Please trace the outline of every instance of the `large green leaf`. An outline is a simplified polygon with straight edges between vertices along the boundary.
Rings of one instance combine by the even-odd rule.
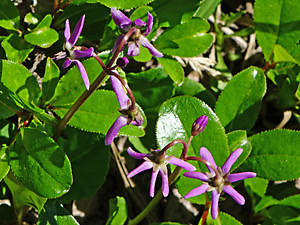
[[[30,52],[32,52],[35,46],[27,42],[20,36],[16,34],[11,34],[11,35],[5,38],[1,44],[1,45],[5,51],[7,59],[21,63],[22,62],[27,58]]]
[[[0,119],[5,118],[7,118],[15,114],[15,112],[20,110],[20,109],[13,100],[13,99],[9,97],[11,91],[4,86],[0,83]]]
[[[181,86],[183,84],[184,78],[184,71],[182,67],[179,62],[175,59],[169,56],[166,56],[165,54],[165,56],[161,58],[157,58],[157,59],[162,65],[165,69],[166,71],[177,86]]]
[[[282,205],[289,206],[299,209],[300,209],[300,205],[299,204],[300,200],[300,196],[299,194],[297,195],[293,195],[283,199],[279,202],[278,201],[278,205]]]
[[[10,167],[8,164],[8,160],[6,156],[6,152],[8,148],[9,147],[5,146],[0,148],[0,181],[2,181],[2,179],[6,176],[9,171]]]
[[[0,3],[0,26],[8,30],[13,30],[17,31],[19,27],[20,19],[19,13],[18,10],[14,4],[11,0],[1,0]]]
[[[163,34],[158,37],[154,43],[158,50],[165,54],[178,56],[185,57],[193,57],[198,55],[202,53],[209,48],[213,40],[212,35],[206,33],[209,29],[209,23],[205,20],[198,18],[192,18],[184,23],[176,26],[165,31]]]
[[[257,134],[250,137],[250,141],[252,145],[252,150],[249,156],[246,160],[242,165],[245,169],[243,170],[248,170],[256,172],[258,177],[274,180],[291,180],[300,177],[300,172],[298,168],[300,157],[300,152],[296,150],[300,144],[300,132],[288,130],[275,130]]]
[[[261,106],[261,101],[266,91],[266,82],[264,74],[262,70],[254,67],[250,67],[233,77],[233,79],[229,82],[217,101],[215,111],[221,121],[227,132],[240,129],[250,131],[256,120],[259,111]]]
[[[98,134],[81,131],[75,128],[66,127],[64,131],[69,139],[59,138],[58,143],[68,156],[71,162],[73,175],[73,183],[69,192],[61,197],[58,201],[66,203],[72,200],[79,200],[84,198],[88,199],[95,195],[97,191],[105,181],[107,172],[108,172],[110,159],[109,147],[104,145],[104,139]]]
[[[42,197],[51,198],[56,198],[68,192],[72,183],[72,175],[70,161],[62,149],[46,134],[38,130],[30,128],[21,128],[21,134],[17,138],[14,148],[10,152],[10,165],[15,175],[22,183],[26,187]]]
[[[254,18],[255,30],[257,36],[257,40],[259,44],[262,48],[266,60],[269,60],[275,45],[279,44],[289,52],[298,43],[300,34],[300,30],[298,24],[300,19],[300,15],[298,9],[300,6],[300,2],[297,0],[279,0],[275,1],[271,0],[255,0],[254,14]]]
[[[203,132],[193,138],[187,154],[189,156],[200,156],[200,147],[206,147],[212,154],[217,165],[221,166],[225,161],[229,155],[227,140],[223,126],[213,111],[202,101],[196,98],[188,96],[182,96],[180,97],[176,97],[169,100],[162,104],[159,110],[159,116],[156,127],[156,133],[158,145],[161,150],[164,147],[169,143],[177,139],[182,139],[187,142],[191,134],[191,129],[192,125],[197,118],[203,115],[209,116],[209,120],[205,129]],[[201,185],[201,181],[196,179],[192,179],[181,176],[177,184],[178,189],[182,196],[193,189]],[[175,155],[176,157],[180,157],[183,148],[182,144],[174,146],[167,151],[167,155]],[[203,204],[205,202],[204,195],[201,195],[188,199],[194,202]],[[204,164],[188,161],[195,165],[198,171],[208,171]]]
[[[104,90],[99,90],[92,94],[82,106],[78,110],[71,119],[69,123],[70,125],[75,127],[86,131],[106,134],[108,130],[117,118],[122,114],[117,110],[121,108],[117,100],[115,93],[110,91]],[[119,132],[120,135],[135,136],[144,136],[144,129],[146,125],[146,120],[142,111],[140,110],[144,118],[144,123],[140,126],[135,126],[131,124],[122,128]],[[63,117],[69,108],[61,106],[62,107],[57,107],[53,110],[61,117]]]
[[[75,0],[71,3],[76,4],[93,3],[100,3],[108,7],[114,7],[120,9],[129,9],[144,5],[155,0],[134,0],[136,1],[128,0],[121,0],[123,1],[117,0]]]
[[[110,200],[109,203],[109,217],[107,223],[106,221],[106,225],[120,225],[125,223],[127,218],[127,211],[126,202],[124,198],[122,197],[116,196],[116,198]]]
[[[24,36],[25,40],[32,44],[37,45],[42,48],[47,48],[49,47],[58,40],[59,36],[55,29],[50,28],[50,27],[52,20],[52,16],[49,14],[44,17],[44,18],[36,28],[29,33]]]

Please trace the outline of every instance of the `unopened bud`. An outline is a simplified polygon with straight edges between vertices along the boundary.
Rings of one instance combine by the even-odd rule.
[[[125,57],[121,57],[123,58],[118,58],[116,63],[118,67],[123,68],[127,67],[126,66],[129,62],[129,60]]]
[[[205,128],[207,124],[209,118],[207,118],[209,117],[204,115],[196,119],[192,126],[192,128],[191,132],[192,136],[195,136],[201,133]]]

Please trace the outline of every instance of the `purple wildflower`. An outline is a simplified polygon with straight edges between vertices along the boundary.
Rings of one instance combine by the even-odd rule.
[[[202,116],[196,119],[192,126],[192,128],[191,132],[192,136],[195,136],[201,133],[205,128],[209,119],[209,117],[204,115],[202,115]]]
[[[229,185],[233,182],[239,181],[244,179],[256,177],[256,173],[250,172],[245,172],[233,174],[229,174],[230,169],[234,163],[241,154],[243,150],[241,147],[232,152],[223,165],[222,168],[218,167],[217,166],[210,152],[206,148],[202,147],[200,150],[200,154],[202,158],[212,165],[214,169],[207,165],[206,165],[210,172],[205,173],[197,172],[185,172],[184,176],[201,180],[203,184],[186,194],[184,198],[188,198],[196,196],[202,194],[205,192],[213,191],[212,192],[211,215],[213,219],[216,219],[218,215],[218,204],[219,198],[222,192],[223,191],[228,194],[240,205],[244,205],[245,201],[244,197],[240,194],[232,187]]]
[[[68,68],[73,61],[77,66],[81,74],[83,80],[85,84],[87,90],[89,90],[89,81],[86,70],[85,69],[83,65],[78,59],[79,58],[86,57],[90,57],[94,54],[94,49],[92,47],[87,49],[86,47],[80,46],[74,46],[78,39],[83,28],[85,17],[85,15],[83,15],[78,22],[71,36],[69,21],[67,18],[65,25],[65,32],[64,30],[65,41],[63,47],[65,51],[57,53],[54,58],[55,59],[60,60],[58,59],[66,58],[65,62],[63,64],[63,68]]]
[[[135,56],[139,55],[140,51],[139,47],[140,43],[143,47],[146,47],[153,56],[158,57],[163,57],[163,54],[156,49],[149,41],[146,37],[150,32],[153,26],[153,17],[148,11],[148,16],[147,23],[142,21],[141,19],[136,19],[133,24],[133,22],[119,10],[115,9],[116,8],[111,8],[111,14],[114,21],[116,25],[123,29],[126,33],[127,32],[134,26],[137,28],[135,32],[132,36],[132,40],[128,41],[128,55],[131,56]],[[114,46],[112,51],[114,52],[116,50],[124,36],[124,34],[121,34],[117,39]]]
[[[120,115],[109,129],[106,135],[105,140],[105,145],[110,145],[114,139],[117,135],[119,131],[123,126],[131,124],[136,126],[140,126],[143,122],[143,118],[140,113],[138,109],[135,107],[135,111],[130,110],[131,108],[131,104],[132,104],[129,98],[125,92],[123,86],[119,80],[114,76],[110,76],[110,78],[114,91],[116,94],[118,101],[120,105],[121,109],[119,110],[122,115]],[[116,69],[113,72],[117,73]]]
[[[138,159],[144,159],[145,161],[139,166],[130,172],[126,177],[130,178],[134,176],[143,171],[153,168],[153,170],[150,183],[150,197],[154,197],[155,188],[155,184],[158,173],[159,172],[160,172],[162,179],[162,193],[164,197],[167,197],[169,193],[169,189],[168,172],[167,168],[166,163],[169,163],[183,168],[187,170],[192,171],[196,170],[196,168],[192,165],[188,163],[183,160],[179,159],[174,156],[167,156],[165,152],[160,150],[155,150],[150,153],[138,153],[134,151],[129,147],[127,150],[128,154],[132,157]]]

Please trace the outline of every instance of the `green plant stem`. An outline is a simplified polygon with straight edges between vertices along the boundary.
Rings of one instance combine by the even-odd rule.
[[[107,74],[106,74],[104,70],[103,70],[93,83],[91,84],[90,89],[85,91],[76,101],[68,111],[63,118],[59,123],[53,136],[53,140],[56,141],[57,141],[65,127],[72,117],[81,106],[88,98],[99,86],[103,81]]]
[[[149,214],[154,208],[160,200],[161,199],[163,195],[162,194],[162,188],[160,188],[160,189],[153,199],[152,200],[144,210],[137,216],[133,219],[134,220],[129,221],[128,225],[135,225],[137,224]],[[180,173],[182,169],[182,168],[177,166],[169,177],[169,185],[171,185],[175,180]]]

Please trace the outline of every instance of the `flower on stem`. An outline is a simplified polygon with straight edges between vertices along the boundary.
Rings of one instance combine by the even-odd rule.
[[[188,163],[181,159],[179,159],[174,156],[168,156],[166,155],[166,151],[157,149],[158,150],[152,150],[152,152],[150,153],[138,153],[134,151],[129,147],[127,150],[128,154],[132,157],[138,159],[142,159],[146,160],[141,165],[130,172],[126,177],[130,178],[134,176],[143,171],[154,168],[153,169],[153,170],[150,183],[150,197],[154,197],[155,188],[155,184],[158,173],[159,172],[160,172],[162,179],[162,193],[164,197],[167,197],[169,193],[169,189],[168,172],[166,164],[169,163],[183,168],[187,170],[192,171],[196,170],[196,168],[192,165]]]
[[[202,194],[206,192],[212,191],[211,214],[212,218],[216,219],[218,215],[218,204],[219,198],[222,192],[223,191],[228,194],[240,205],[244,205],[245,201],[244,197],[240,194],[232,187],[229,185],[233,182],[239,181],[244,179],[256,177],[256,173],[250,172],[246,172],[231,174],[229,172],[232,166],[242,152],[242,148],[239,148],[233,151],[221,168],[217,166],[210,152],[206,148],[202,147],[200,150],[200,154],[203,160],[207,161],[206,165],[210,172],[205,173],[197,172],[185,172],[184,176],[201,180],[203,183],[202,185],[194,189],[185,195],[184,198],[188,198],[196,196]]]
[[[105,145],[110,145],[114,139],[117,135],[119,131],[123,126],[131,124],[136,126],[140,126],[143,122],[143,118],[140,112],[136,106],[131,101],[125,92],[122,84],[119,80],[119,79],[112,75],[111,74],[110,78],[114,91],[116,94],[119,103],[121,108],[119,111],[122,115],[120,115],[109,129],[106,135],[105,140]],[[113,69],[112,73],[113,72],[118,75],[117,71]]]
[[[195,136],[201,133],[205,128],[209,119],[209,117],[204,115],[202,115],[202,116],[196,119],[192,126],[192,128],[191,132],[192,136]]]
[[[91,46],[91,48],[87,48],[82,46],[74,46],[78,39],[83,28],[85,17],[85,15],[83,15],[78,22],[71,36],[69,20],[67,18],[65,25],[65,32],[64,30],[65,41],[63,47],[65,51],[57,53],[54,58],[55,59],[60,60],[58,59],[66,58],[66,59],[63,64],[63,68],[68,68],[73,61],[77,66],[81,74],[83,80],[85,84],[87,91],[89,88],[89,81],[86,70],[85,69],[83,65],[78,59],[84,57],[90,57],[94,54],[94,50]]]
[[[132,38],[128,43],[128,55],[131,56],[135,56],[139,55],[140,51],[140,44],[144,47],[146,47],[153,56],[158,57],[163,57],[163,54],[156,49],[149,41],[146,37],[150,32],[153,26],[153,17],[148,11],[148,16],[147,23],[142,21],[141,19],[137,19],[133,22],[119,10],[115,9],[116,8],[111,8],[111,13],[113,20],[117,26],[118,26],[126,32],[127,32],[134,26],[137,30],[133,33]],[[121,34],[117,39],[113,48],[112,53],[116,50],[124,36],[124,34]]]

